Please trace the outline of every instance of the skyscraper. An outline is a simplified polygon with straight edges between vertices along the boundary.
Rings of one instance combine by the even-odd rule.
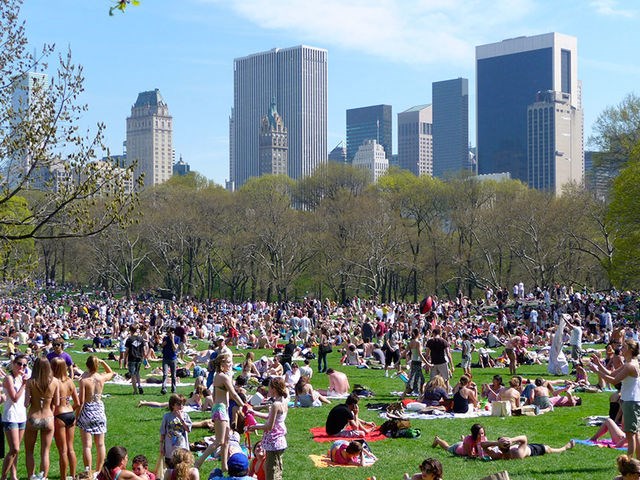
[[[369,171],[372,182],[377,182],[380,177],[386,173],[389,167],[389,162],[383,147],[374,140],[365,140],[365,142],[360,146],[353,159],[352,164],[355,167]]]
[[[582,139],[583,122],[581,112],[570,105],[570,94],[550,91],[538,93],[536,102],[529,106],[527,112],[527,120],[528,150],[527,154],[528,182],[530,187],[555,193],[557,195],[562,194],[562,186],[570,182],[582,183],[584,176],[583,150]]]
[[[135,178],[144,172],[144,187],[147,187],[160,184],[168,180],[173,175],[172,119],[167,106],[158,89],[139,93],[136,101],[131,110],[131,116],[127,118],[127,138],[126,142],[128,163],[136,161]]]
[[[398,114],[398,166],[403,169],[409,170],[416,175],[433,175],[433,170],[432,104],[414,106]]]
[[[346,132],[347,154],[347,161],[352,162],[354,157],[360,146],[364,144],[366,140],[374,140],[384,148],[386,158],[390,159],[392,155],[392,107],[389,105],[377,105],[350,109],[346,110]]]
[[[41,149],[42,144],[34,146],[31,142],[38,142],[37,132],[44,132],[43,128],[37,127],[42,123],[46,123],[50,112],[47,111],[46,100],[48,93],[48,76],[44,73],[29,71],[19,77],[13,85],[12,104],[12,116],[9,120],[12,143],[8,153],[10,157],[4,161],[4,175],[10,185],[14,185],[20,182],[34,162],[34,154]],[[32,134],[25,134],[25,130]],[[44,164],[41,158],[39,163]]]
[[[271,101],[275,97],[277,111],[281,115],[288,134],[288,175],[295,179],[311,174],[319,164],[327,161],[327,50],[305,46],[297,46],[284,49],[274,49],[234,59],[234,103],[230,120],[230,179],[235,188],[241,187],[250,177],[259,175],[259,137],[262,117],[269,112]]]
[[[568,104],[581,116],[581,95],[577,72],[577,38],[557,33],[549,33],[530,37],[519,37],[476,47],[477,105],[477,150],[478,172],[482,174],[489,173],[510,172],[513,178],[528,183],[527,154],[528,150],[527,113],[529,106],[535,103],[538,92],[558,92],[569,95]],[[573,172],[583,171],[583,154],[576,150],[571,158]]]
[[[259,146],[259,175],[269,174],[282,175],[287,175],[287,156],[288,144],[287,131],[282,118],[278,113],[276,109],[275,101],[273,101],[268,114],[263,117],[260,133]]]
[[[469,169],[469,132],[468,79],[462,78],[433,82],[432,87],[433,131],[433,175],[439,179],[463,170]]]

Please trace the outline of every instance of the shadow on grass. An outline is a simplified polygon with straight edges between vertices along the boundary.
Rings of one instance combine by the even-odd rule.
[[[557,474],[582,473],[590,473],[609,472],[613,472],[612,468],[600,467],[602,468],[592,467],[572,468],[568,468],[564,467],[559,469],[528,469],[526,473],[527,474],[523,473],[523,475],[534,474],[546,475]],[[512,473],[514,477],[518,476],[518,473]]]

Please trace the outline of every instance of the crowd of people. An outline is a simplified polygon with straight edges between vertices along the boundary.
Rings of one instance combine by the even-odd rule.
[[[297,303],[198,301],[189,299],[179,302],[148,299],[121,300],[104,293],[97,295],[6,298],[0,301],[1,332],[9,360],[3,380],[3,423],[8,446],[0,480],[17,480],[17,454],[24,448],[28,477],[49,477],[49,450],[55,439],[61,478],[79,474],[73,445],[76,425],[81,431],[83,466],[107,479],[140,477],[135,471],[124,474],[126,450],[106,451],[105,438],[107,421],[101,397],[105,383],[115,376],[110,364],[91,354],[81,369],[63,349],[69,339],[87,339],[84,349],[89,352],[110,347],[119,366],[127,369],[134,395],[145,393],[140,373],[155,361],[161,363],[161,394],[171,392],[160,430],[160,452],[169,468],[178,470],[175,459],[189,449],[188,434],[195,427],[213,428],[215,440],[179,476],[193,480],[199,467],[209,454],[218,451],[222,475],[243,464],[232,441],[237,432],[265,430],[261,441],[254,446],[263,453],[258,478],[281,478],[287,431],[285,423],[290,396],[300,408],[330,403],[327,397],[351,394],[348,376],[328,363],[328,354],[339,348],[343,365],[379,369],[387,376],[395,373],[407,376],[404,397],[413,395],[427,407],[463,413],[489,402],[507,402],[514,413],[530,406],[535,413],[543,413],[556,407],[580,405],[575,389],[588,387],[587,368],[598,374],[596,389],[621,383],[621,423],[612,422],[607,431],[613,435],[623,431],[630,459],[640,454],[640,370],[638,366],[637,296],[629,292],[585,293],[557,285],[548,289],[535,288],[529,293],[514,287],[512,297],[506,289],[487,290],[483,299],[474,302],[461,294],[450,300],[430,299],[430,308],[404,303],[381,304],[356,298],[345,305],[310,299]],[[484,441],[484,428],[470,439],[451,446],[439,437],[433,443],[453,453],[485,451],[490,458],[516,458],[560,452],[573,447],[571,443],[558,448],[528,443],[526,436],[502,437],[495,442]],[[540,377],[529,383],[517,374],[519,364],[542,362],[556,336],[569,345],[576,370],[575,382],[556,383]],[[334,405],[327,419],[326,434],[358,437],[376,426],[359,418],[357,396],[349,395],[344,404]],[[480,389],[473,381],[472,369],[498,364],[508,366],[511,376],[506,387],[499,376]],[[175,392],[180,368],[197,377],[195,389],[189,400]],[[365,454],[349,441],[335,450],[335,458],[363,460]],[[197,426],[183,410],[186,404],[211,411],[211,420]],[[311,382],[313,361],[317,361],[317,371],[328,374],[328,390],[315,390]],[[584,341],[607,344],[606,357],[585,356],[582,346]],[[443,474],[436,460],[420,464],[438,479]],[[454,348],[461,351],[461,375],[454,381],[456,369],[452,355]],[[256,359],[251,349],[270,349],[275,356]],[[192,349],[192,338],[206,341],[210,347],[202,351]],[[39,470],[35,468],[34,448],[39,436],[41,446]],[[261,386],[251,398],[245,387],[250,380]],[[241,374],[234,377],[232,367],[240,354]],[[473,351],[478,352],[479,364],[471,364]],[[232,352],[230,346],[246,350],[246,355]],[[261,401],[271,399],[267,407]]]

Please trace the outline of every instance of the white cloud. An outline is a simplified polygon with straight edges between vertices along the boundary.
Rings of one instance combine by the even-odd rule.
[[[596,13],[604,16],[615,17],[633,18],[637,16],[637,12],[633,10],[627,10],[618,8],[618,2],[615,0],[594,0],[590,2],[590,6],[593,8]]]
[[[513,32],[513,36],[522,35],[522,20],[536,8],[533,0],[499,0],[491,2],[475,0],[325,0],[319,3],[302,0],[200,0],[201,3],[214,3],[219,7],[228,8],[261,28],[284,31],[299,37],[302,41],[325,47],[337,47],[385,58],[393,61],[414,64],[430,64],[442,61],[467,65],[474,57],[474,45],[496,41],[496,30]]]

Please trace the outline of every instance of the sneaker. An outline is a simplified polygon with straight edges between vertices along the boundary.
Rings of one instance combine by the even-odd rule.
[[[166,388],[163,387],[160,392],[162,394],[160,395],[165,395],[167,392]]]
[[[138,387],[138,392],[141,396],[142,395],[144,394],[143,389],[142,387]]]
[[[389,377],[389,375],[388,370],[385,370],[385,377]]]

